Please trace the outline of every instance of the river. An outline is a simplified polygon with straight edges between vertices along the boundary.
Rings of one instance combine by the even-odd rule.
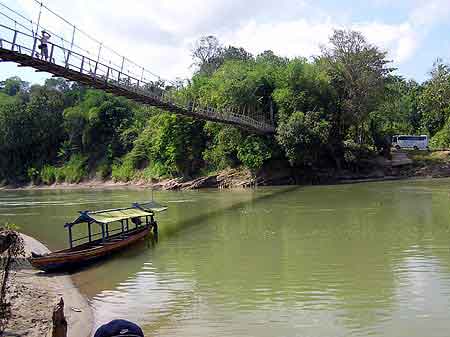
[[[155,199],[169,206],[169,211],[158,215],[160,234],[159,243],[153,246],[146,242],[75,274],[73,279],[94,307],[96,326],[113,318],[124,318],[140,323],[147,336],[217,336],[228,337],[251,336],[307,336],[312,337],[343,336],[449,336],[450,329],[450,179],[370,183],[350,185],[266,188],[230,191],[209,190],[182,192],[155,192]],[[28,190],[0,192],[0,222],[8,221],[20,225],[22,231],[44,242],[52,249],[65,248],[67,239],[63,224],[75,218],[77,211],[127,206],[132,202],[151,199],[151,190],[114,189],[110,190]]]

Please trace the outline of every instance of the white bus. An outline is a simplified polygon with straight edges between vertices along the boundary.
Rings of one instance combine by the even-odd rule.
[[[397,149],[408,148],[416,150],[428,150],[428,136],[426,135],[422,135],[418,136],[414,135],[396,135],[392,137],[392,146],[393,146]]]

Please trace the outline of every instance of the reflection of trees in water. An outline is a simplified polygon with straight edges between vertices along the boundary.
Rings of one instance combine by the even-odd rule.
[[[170,211],[160,217],[160,243],[154,251],[139,246],[76,276],[80,282],[93,283],[86,287],[101,320],[113,314],[144,323],[146,332],[160,332],[177,323],[178,319],[187,317],[199,323],[199,315],[214,316],[212,312],[227,312],[231,321],[242,323],[242,316],[249,320],[264,316],[265,311],[276,316],[278,311],[285,315],[276,317],[287,326],[291,322],[285,317],[294,316],[298,324],[314,313],[315,318],[332,320],[331,333],[341,328],[366,334],[385,325],[395,312],[400,293],[412,288],[406,282],[403,288],[398,281],[399,276],[410,277],[408,259],[411,255],[436,256],[445,268],[449,268],[449,195],[434,184],[429,189],[427,184],[419,182],[395,183],[316,187],[292,190],[281,190],[280,194],[269,190],[238,192],[193,192],[177,195],[177,198],[194,200],[190,202],[170,204]]]
[[[286,193],[293,188],[287,188],[275,192],[271,191],[256,194],[251,191],[236,194],[237,199],[223,198],[224,194],[216,194],[218,198],[204,202],[181,204],[171,208],[168,219],[160,220],[160,233],[162,233],[162,246],[158,246],[156,250],[145,251],[145,247],[133,247],[117,256],[113,259],[98,263],[94,268],[89,268],[75,275],[75,282],[92,298],[91,302],[97,315],[96,320],[98,324],[103,323],[109,319],[120,317],[139,321],[146,327],[146,331],[155,331],[176,320],[177,315],[185,315],[195,303],[191,287],[185,285],[191,282],[178,275],[178,271],[173,270],[173,261],[166,261],[151,272],[146,271],[146,263],[153,260],[162,249],[163,257],[168,251],[163,247],[170,238],[182,232],[186,234],[198,230],[202,232],[207,223],[204,218],[213,219],[221,214],[234,212],[250,202],[270,198],[274,195]],[[183,263],[183,257],[177,256],[169,259],[177,259]],[[182,287],[178,289],[177,279],[183,283]],[[195,207],[194,211],[186,212],[186,208],[191,208]],[[208,202],[213,206],[209,209]],[[163,279],[168,274],[168,280]],[[190,273],[188,279],[192,278]]]
[[[392,311],[396,288],[396,272],[402,263],[401,259],[410,246],[419,244],[434,234],[436,214],[433,210],[433,196],[429,191],[418,188],[405,192],[401,184],[388,184],[379,186],[369,185],[314,188],[280,196],[273,200],[244,205],[239,211],[215,216],[213,225],[191,233],[197,239],[196,249],[184,250],[182,261],[176,264],[178,270],[192,271],[200,293],[204,287],[213,285],[215,293],[206,296],[211,305],[225,301],[238,304],[238,309],[255,310],[269,304],[283,303],[306,310],[311,309],[338,310],[340,322],[353,330],[371,329],[386,320]],[[159,265],[178,259],[169,253],[157,259]]]
[[[270,306],[278,303],[304,310],[344,308],[348,319],[362,325],[373,324],[376,320],[376,311],[380,309],[387,310],[391,304],[395,285],[390,258],[385,256],[386,247],[392,244],[385,241],[385,233],[379,233],[368,212],[377,210],[373,207],[374,200],[339,200],[321,192],[317,189],[304,194],[296,193],[281,195],[277,198],[248,204],[235,211],[216,215],[211,226],[204,227],[191,233],[196,242],[186,242],[176,247],[183,251],[183,259],[173,255],[180,251],[175,249],[159,257],[155,263],[161,266],[176,260],[176,270],[192,272],[199,293],[212,286],[215,291],[205,296],[211,305],[217,305],[223,302],[234,303],[239,310],[257,310],[263,306]]]

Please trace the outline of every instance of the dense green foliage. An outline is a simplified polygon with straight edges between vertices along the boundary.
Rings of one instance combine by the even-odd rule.
[[[429,80],[421,84],[394,75],[384,52],[367,42],[360,33],[349,31],[336,31],[321,55],[311,60],[300,58],[289,59],[277,56],[271,50],[255,56],[240,48],[231,46],[223,47],[215,37],[210,36],[200,39],[191,53],[197,70],[188,84],[173,89],[174,95],[200,104],[237,109],[246,114],[257,114],[277,124],[276,134],[267,136],[257,135],[232,127],[175,115],[60,79],[48,79],[44,85],[30,85],[15,76],[0,83],[0,183],[27,182],[51,184],[57,182],[75,183],[91,178],[125,181],[136,179],[150,180],[165,177],[191,177],[231,167],[243,166],[256,173],[272,160],[285,162],[299,170],[317,168],[356,169],[361,158],[389,148],[391,136],[395,134],[428,134],[432,140],[431,145],[437,147],[450,147],[450,67],[438,59],[433,66]]]

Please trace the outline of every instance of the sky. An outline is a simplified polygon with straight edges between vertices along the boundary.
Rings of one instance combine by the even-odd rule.
[[[269,49],[281,56],[294,57],[300,56],[309,57],[320,54],[320,46],[326,44],[334,29],[351,29],[361,31],[370,42],[387,51],[399,75],[421,82],[427,79],[433,63],[438,57],[450,62],[450,0],[374,0],[370,1],[334,0],[129,0],[43,0],[44,4],[99,41],[165,79],[185,78],[190,76],[194,70],[190,51],[195,41],[203,35],[216,35],[223,45],[241,46],[255,55]],[[0,79],[16,75],[32,83],[41,83],[48,75],[5,63],[0,63]],[[41,15],[41,24],[71,41],[73,28],[44,10]],[[0,0],[1,3],[19,11],[36,22],[40,11],[34,0]],[[98,54],[98,45],[80,33],[75,34],[75,43],[87,48],[92,54]],[[0,15],[0,23],[11,25],[11,21]],[[109,58],[110,52],[102,48],[102,57]],[[12,15],[8,10],[0,6],[0,13]],[[58,37],[52,37],[53,41],[59,41]]]

